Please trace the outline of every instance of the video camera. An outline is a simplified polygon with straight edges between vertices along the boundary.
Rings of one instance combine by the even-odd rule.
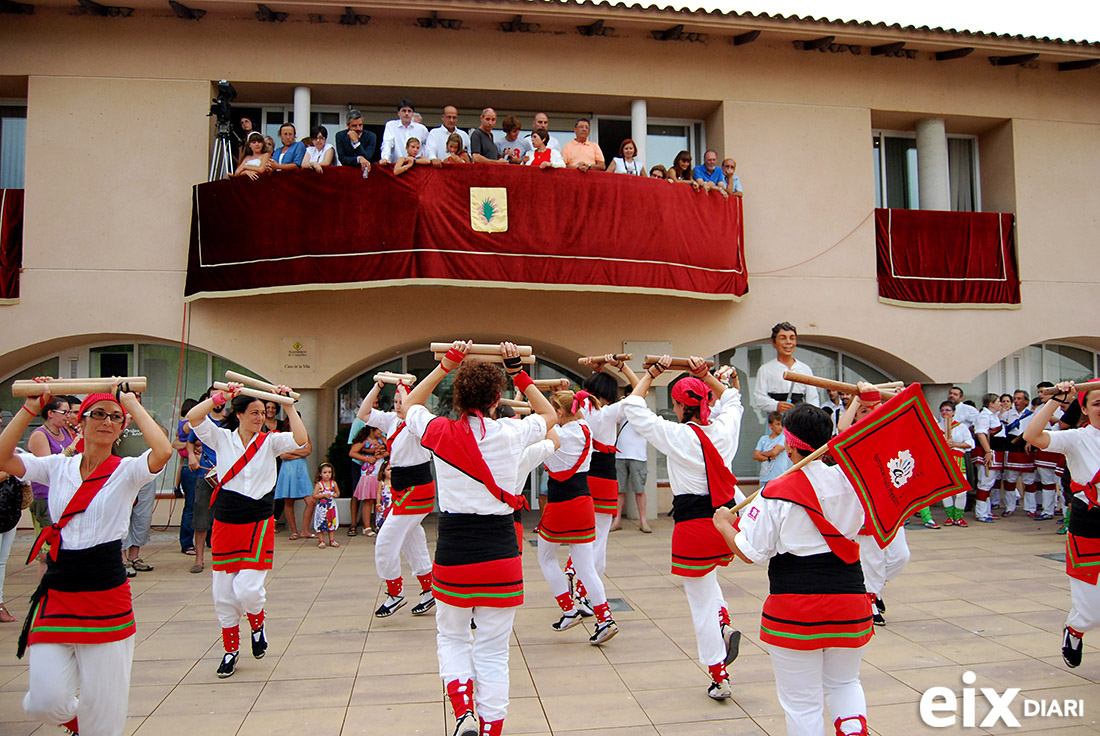
[[[228,125],[231,118],[231,107],[230,103],[236,99],[237,93],[233,85],[224,78],[217,83],[218,95],[212,102],[208,116],[216,116],[218,124]]]

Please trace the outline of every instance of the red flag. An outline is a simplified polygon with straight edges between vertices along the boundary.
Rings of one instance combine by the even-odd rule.
[[[933,418],[919,385],[913,384],[852,427],[829,442],[830,453],[855,488],[866,513],[866,526],[882,548],[890,543],[906,519],[919,509],[969,488],[956,463],[951,461],[942,430]]]

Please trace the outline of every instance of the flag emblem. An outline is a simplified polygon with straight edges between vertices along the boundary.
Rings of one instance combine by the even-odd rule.
[[[470,196],[471,226],[474,231],[483,232],[506,232],[508,228],[507,190],[503,187],[470,187]]]
[[[890,479],[894,487],[899,489],[905,485],[913,475],[915,464],[913,457],[909,450],[902,450],[898,456],[887,463],[887,468],[890,473]]]

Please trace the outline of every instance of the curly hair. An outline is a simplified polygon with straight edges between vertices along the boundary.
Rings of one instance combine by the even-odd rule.
[[[507,380],[504,372],[499,366],[485,362],[474,360],[463,362],[454,373],[453,390],[453,403],[456,413],[460,415],[475,411],[487,414],[492,403],[498,400],[507,386]]]
[[[570,390],[559,390],[550,395],[549,402],[554,408],[562,411],[563,415],[562,419],[559,423],[563,425],[581,418],[572,412],[572,405],[576,394]]]

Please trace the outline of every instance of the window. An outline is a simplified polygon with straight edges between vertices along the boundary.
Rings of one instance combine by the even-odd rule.
[[[919,184],[915,133],[899,132],[874,132],[873,137],[873,155],[876,208],[919,209]],[[948,135],[948,158],[950,201],[950,209],[954,211],[980,211],[977,142],[976,137]]]
[[[0,105],[0,189],[24,189],[24,180],[26,137],[26,106]]]
[[[1100,354],[1075,346],[1049,342],[1030,345],[1003,358],[977,377],[974,382],[961,386],[965,392],[966,397],[978,403],[985,392],[1008,393],[1022,388],[1034,398],[1036,385],[1040,381],[1056,382],[1067,380],[1082,382],[1097,376],[1100,369]]]

